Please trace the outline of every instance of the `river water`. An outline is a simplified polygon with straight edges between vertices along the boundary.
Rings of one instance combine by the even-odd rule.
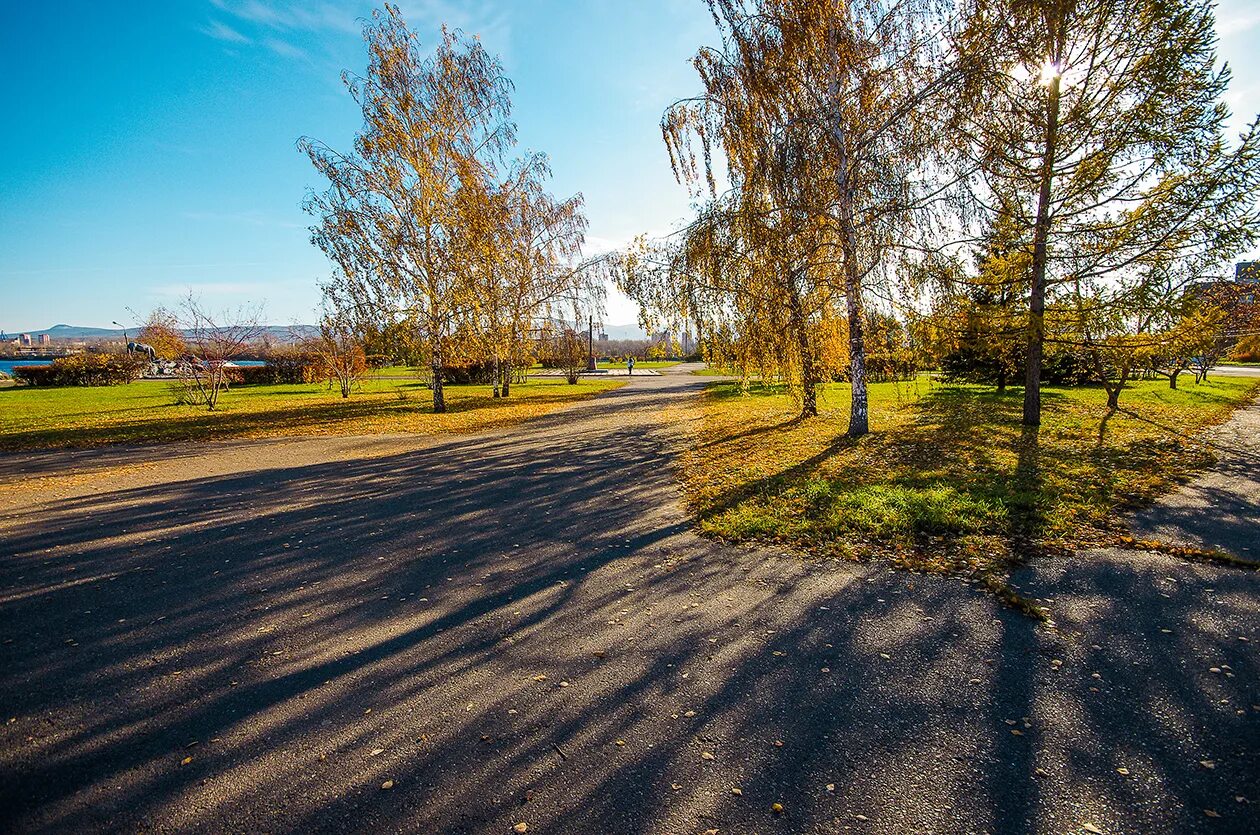
[[[0,360],[0,372],[7,374],[11,374],[13,367],[30,365],[35,366],[49,365],[53,361],[45,359],[30,359],[28,360]],[[240,366],[257,366],[266,365],[265,361],[253,360],[237,360],[236,364]]]

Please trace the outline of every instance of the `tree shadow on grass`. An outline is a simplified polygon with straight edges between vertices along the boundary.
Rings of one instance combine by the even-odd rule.
[[[326,432],[330,425],[377,419],[404,421],[411,415],[427,415],[439,419],[492,407],[504,412],[492,425],[500,425],[523,419],[510,413],[513,405],[549,407],[576,401],[572,395],[556,394],[525,397],[510,401],[494,400],[490,396],[451,398],[446,415],[434,415],[432,407],[413,401],[355,398],[254,411],[221,410],[214,412],[155,416],[150,413],[128,420],[99,425],[44,428],[6,432],[0,439],[0,452],[53,448],[78,448],[117,444],[151,444],[193,441],[211,441],[271,432],[284,426],[284,434],[296,435],[305,432]],[[395,431],[408,431],[404,422]]]

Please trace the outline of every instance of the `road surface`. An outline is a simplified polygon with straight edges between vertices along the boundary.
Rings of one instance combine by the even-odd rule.
[[[507,431],[468,437],[325,438],[0,456],[0,828],[9,831],[383,832],[544,833],[1005,832],[1255,832],[1260,750],[1258,575],[1147,554],[1108,553],[1039,563],[1017,579],[1025,591],[1052,599],[1059,630],[1047,630],[962,582],[850,563],[810,563],[766,549],[728,547],[696,538],[679,501],[669,462],[689,399],[706,381],[678,368]]]

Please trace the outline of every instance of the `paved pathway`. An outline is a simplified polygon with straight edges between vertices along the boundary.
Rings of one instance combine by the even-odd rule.
[[[1072,832],[1087,823],[1104,832],[1253,832],[1260,798],[1257,575],[1148,555],[1043,562],[1019,579],[1030,591],[1053,599],[1062,630],[1046,631],[962,583],[845,563],[810,564],[763,550],[725,547],[695,538],[679,505],[667,455],[679,422],[663,421],[705,382],[680,370],[649,378],[506,432],[467,437],[314,439],[0,457],[0,829],[13,831],[506,832],[523,822],[531,833]]]
[[[1221,549],[1243,557],[1260,560],[1260,398],[1239,411],[1226,423],[1207,435],[1219,460],[1215,467],[1192,482],[1168,494],[1136,516],[1131,525],[1136,535],[1177,545]]]

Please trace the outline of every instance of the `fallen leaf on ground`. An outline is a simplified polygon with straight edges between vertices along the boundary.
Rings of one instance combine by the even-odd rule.
[[[381,785],[381,790],[391,790],[394,786],[394,780],[385,780]]]

